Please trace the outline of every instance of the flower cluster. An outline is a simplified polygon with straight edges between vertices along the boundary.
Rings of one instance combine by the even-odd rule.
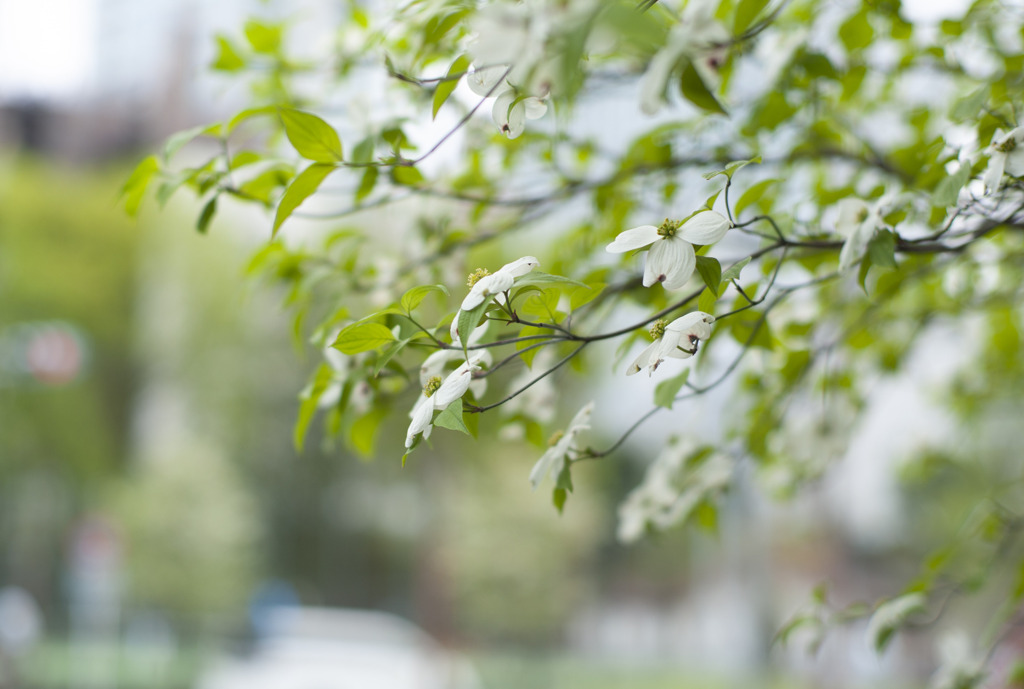
[[[889,228],[884,218],[895,200],[895,196],[887,195],[872,204],[857,198],[842,199],[837,205],[839,213],[835,230],[848,238],[840,251],[839,264],[840,271],[844,271],[856,264],[863,255],[870,241],[878,229]]]
[[[700,341],[710,336],[710,325],[716,319],[712,315],[698,311],[687,314],[667,324],[660,319],[652,325],[650,332],[654,341],[644,349],[628,369],[627,375],[633,375],[645,367],[651,375],[664,360],[669,357],[684,359],[693,356],[697,351]]]
[[[557,478],[565,466],[570,453],[578,451],[576,444],[577,437],[579,433],[590,428],[590,418],[594,408],[594,402],[590,401],[580,409],[562,434],[554,438],[549,448],[536,463],[531,471],[529,479],[534,489],[550,474]]]
[[[610,253],[623,253],[652,245],[648,253],[643,280],[645,288],[659,282],[669,290],[681,289],[686,283],[697,265],[694,244],[703,245],[715,243],[724,237],[731,225],[728,219],[713,210],[702,210],[684,222],[665,220],[660,226],[644,225],[621,232],[605,249]]]
[[[421,381],[423,385],[423,393],[413,407],[410,413],[411,422],[408,428],[405,445],[407,449],[412,448],[417,436],[422,433],[424,438],[429,438],[432,428],[434,410],[445,410],[451,403],[461,398],[470,388],[473,383],[473,373],[489,362],[489,355],[486,350],[474,353],[443,380],[437,371],[441,371],[449,358],[440,355],[447,354],[448,350],[441,350],[426,361],[421,369]]]
[[[459,311],[454,316],[450,331],[451,339],[454,344],[460,344],[458,329],[459,315],[464,311],[472,310],[492,297],[499,295],[511,288],[516,278],[526,275],[539,265],[539,261],[533,256],[526,256],[506,264],[492,275],[482,268],[471,274],[469,280],[470,291],[461,303]]]
[[[1016,177],[1024,176],[1024,126],[1016,128],[1005,134],[999,130],[996,131],[989,149],[990,156],[989,163],[983,178],[984,184],[989,193],[995,193],[1001,188],[1004,175],[1007,173]]]
[[[494,97],[492,112],[492,119],[502,132],[510,139],[518,138],[524,131],[526,119],[539,119],[547,112],[547,105],[541,97],[521,95],[518,91],[506,78],[509,68],[502,66],[477,68],[466,78],[470,88],[475,94],[485,97]]]

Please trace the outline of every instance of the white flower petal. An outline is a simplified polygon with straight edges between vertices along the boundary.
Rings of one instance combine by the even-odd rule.
[[[502,80],[507,67],[500,65],[495,65],[478,69],[474,69],[466,78],[467,85],[476,95],[483,96],[498,96],[498,91],[497,86]]]
[[[710,324],[714,322],[715,317],[702,311],[695,311],[686,314],[670,323],[666,326],[666,331],[675,331],[687,336],[694,335],[700,339],[707,339],[710,335]]]
[[[410,416],[412,420],[408,428],[405,444],[406,448],[410,448],[412,446],[416,436],[423,432],[424,438],[429,437],[434,407],[430,399],[421,394],[419,398],[411,411]]]
[[[528,97],[523,102],[526,118],[533,120],[543,117],[547,111],[547,104],[539,98],[535,97]]]
[[[532,256],[526,256],[504,265],[498,272],[510,274],[514,279],[530,272],[539,265],[538,259]]]
[[[673,237],[655,243],[648,253],[643,282],[644,286],[650,286],[661,281],[666,289],[678,289],[684,286],[692,274],[696,264],[696,259],[693,247],[690,243],[677,237]]]
[[[627,230],[617,235],[614,241],[606,246],[606,251],[610,253],[623,253],[642,248],[651,244],[660,239],[657,227],[649,225],[644,225]]]
[[[516,98],[516,93],[512,88],[501,92],[496,98],[492,107],[492,119],[497,126],[504,131],[508,124],[509,116],[509,111]]]
[[[866,249],[868,244],[875,232],[876,226],[872,219],[870,218],[859,225],[858,226],[844,244],[841,250],[839,260],[839,271],[844,271],[855,265],[863,255]]]
[[[693,244],[706,245],[720,241],[725,235],[731,225],[727,218],[712,210],[698,213],[685,222],[679,229],[676,236]]]
[[[999,190],[1002,185],[1002,178],[1005,171],[1008,156],[1004,153],[996,152],[991,155],[986,171],[983,176],[984,186],[988,193],[993,193]]]
[[[564,462],[564,455],[559,456],[557,445],[548,449],[535,464],[530,473],[529,480],[534,490],[541,483],[551,470],[552,466],[560,459]]]
[[[858,198],[844,198],[837,203],[838,213],[838,217],[836,223],[836,232],[845,237],[851,237],[854,233],[859,225],[867,218],[870,213],[870,208],[867,203]]]
[[[476,364],[480,360],[472,357],[469,362],[465,362],[445,378],[440,387],[430,398],[435,409],[444,409],[457,399],[461,398],[466,392],[473,379],[472,373],[480,367]]]
[[[506,125],[501,128],[504,134],[510,139],[518,138],[525,131],[526,111],[525,104],[521,101],[511,106],[508,112],[508,120]]]
[[[653,357],[660,347],[660,339],[654,341],[647,346],[633,362],[627,371],[626,375],[633,375],[649,365]]]
[[[420,374],[420,385],[425,386],[432,377],[441,375],[447,363],[455,359],[461,358],[462,354],[459,350],[451,349],[444,349],[433,352],[421,365]]]

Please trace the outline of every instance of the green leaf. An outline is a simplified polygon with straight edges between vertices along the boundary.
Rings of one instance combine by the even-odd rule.
[[[315,163],[308,167],[293,180],[286,190],[278,206],[273,227],[272,236],[276,236],[277,232],[283,223],[309,196],[313,194],[328,175],[335,170],[336,166],[320,163]]]
[[[373,190],[379,177],[379,169],[375,166],[371,166],[366,168],[363,174],[359,185],[354,196],[354,200],[359,203],[366,199]]]
[[[969,164],[967,165],[961,165],[956,172],[943,178],[936,187],[933,193],[932,201],[933,205],[940,207],[948,207],[956,204],[959,196],[959,192],[969,180],[971,176],[971,169]]]
[[[136,216],[146,190],[152,178],[159,170],[159,164],[156,156],[149,156],[140,162],[122,188],[121,193],[125,211],[131,218]]]
[[[216,56],[211,66],[213,70],[232,72],[240,70],[244,68],[246,64],[245,60],[241,57],[229,39],[223,36],[216,37],[218,47]]]
[[[279,25],[274,25],[264,24],[255,20],[251,20],[245,23],[244,32],[246,37],[250,45],[255,52],[262,54],[273,54],[277,52],[281,45],[282,27]]]
[[[355,354],[376,349],[396,339],[392,331],[382,324],[374,322],[357,322],[342,329],[332,346],[345,354]]]
[[[680,85],[684,97],[698,107],[713,113],[728,114],[711,91],[705,84],[693,65],[688,63],[682,73]]]
[[[329,366],[322,364],[310,384],[300,395],[301,402],[296,423],[293,432],[293,443],[297,452],[302,452],[305,434],[319,406],[320,399],[327,388],[332,376],[332,372]]]
[[[722,273],[721,278],[719,294],[721,293],[721,285],[729,283],[734,280],[739,278],[743,268],[750,263],[752,257],[748,256],[737,262],[728,268]]]
[[[446,296],[450,296],[448,289],[443,285],[437,284],[435,285],[426,285],[414,287],[404,293],[400,301],[401,308],[410,313],[420,305],[427,295],[433,292],[440,292]]]
[[[733,35],[738,36],[742,34],[754,21],[764,8],[769,4],[769,0],[740,0],[734,16],[733,29]]]
[[[515,279],[514,285],[518,287],[559,284],[572,285],[578,287],[589,287],[585,283],[565,277],[556,275],[549,274],[538,271],[533,271]]]
[[[774,348],[774,343],[766,320],[762,320],[762,316],[752,309],[747,309],[729,317],[725,322],[730,328],[731,333],[735,340],[744,346],[757,347],[770,350]],[[747,302],[741,298],[737,300],[737,306],[744,306]]]
[[[391,168],[391,178],[397,184],[405,186],[416,186],[422,183],[425,179],[422,173],[415,167],[408,165],[400,165],[395,167]]]
[[[711,257],[698,255],[696,258],[696,268],[707,286],[716,296],[719,294],[719,287],[721,282],[722,274],[721,266],[718,260]]]
[[[349,432],[349,439],[351,447],[360,455],[365,458],[370,458],[374,456],[377,436],[387,412],[386,408],[374,408],[354,421]]]
[[[168,138],[164,146],[163,155],[165,161],[169,161],[182,147],[194,139],[200,136],[220,136],[221,126],[218,122],[213,124],[202,125],[178,132]]]
[[[714,314],[714,307],[717,302],[717,295],[711,289],[703,289],[698,300],[698,310],[711,314]]]
[[[481,318],[490,304],[491,299],[485,299],[482,303],[473,309],[466,311],[459,310],[458,316],[457,329],[465,354],[469,336],[479,323]]]
[[[467,55],[462,55],[455,60],[450,67],[446,75],[446,79],[440,82],[435,90],[433,98],[432,118],[436,118],[437,113],[455,89],[462,75],[470,65],[470,60]]]
[[[438,426],[469,435],[471,434],[463,419],[463,403],[461,398],[455,400],[434,419],[434,425]]]
[[[298,153],[307,159],[322,163],[335,163],[343,160],[341,140],[335,130],[326,122],[316,115],[289,108],[280,108],[279,113],[287,137]]]
[[[570,293],[570,309],[574,311],[593,300],[603,291],[606,286],[604,283],[598,283],[575,289]]]
[[[894,256],[896,243],[894,234],[888,230],[879,230],[869,242],[867,249],[867,253],[870,258],[873,265],[885,268],[896,268],[897,264]]]
[[[396,341],[381,354],[376,362],[375,361],[373,376],[377,377],[380,373],[395,356],[411,341],[416,338],[411,337]]]
[[[733,175],[739,170],[751,164],[758,164],[762,162],[762,156],[758,155],[754,157],[746,160],[733,161],[727,164],[724,169],[706,173],[702,176],[706,179],[709,180],[719,175],[725,175],[731,180]],[[709,209],[713,204],[713,200],[711,203],[707,204]],[[714,198],[717,197],[717,192]]]
[[[849,53],[856,52],[868,46],[873,40],[875,33],[870,21],[868,10],[866,8],[854,14],[843,23],[839,30],[839,37]]]
[[[211,221],[216,213],[218,196],[214,196],[203,207],[196,226],[199,233],[205,234]]]
[[[957,122],[971,122],[977,119],[978,114],[988,99],[990,90],[988,85],[984,85],[967,95],[959,99],[954,105],[950,113],[950,118]]]
[[[691,369],[686,368],[676,377],[660,382],[656,387],[654,395],[654,401],[657,406],[671,409],[674,399],[686,383],[688,379]]]
[[[767,179],[754,184],[743,193],[734,205],[733,211],[735,216],[739,216],[743,211],[763,198],[768,188],[777,183],[778,179]]]
[[[566,503],[568,494],[566,490],[562,488],[555,488],[553,492],[552,501],[559,514],[562,514]]]
[[[239,126],[246,121],[256,117],[273,115],[277,115],[277,108],[273,106],[262,106],[264,107],[251,108],[244,110],[233,117],[229,122],[227,126],[227,134],[231,133]]]

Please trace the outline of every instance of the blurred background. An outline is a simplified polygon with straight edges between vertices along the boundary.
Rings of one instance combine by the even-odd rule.
[[[909,518],[928,495],[898,488],[896,463],[948,437],[951,416],[930,394],[955,361],[947,346],[914,353],[924,364],[882,382],[853,436],[808,461],[842,460],[818,485],[791,504],[774,503],[742,476],[716,521],[630,546],[616,542],[616,507],[642,475],[656,444],[649,438],[584,473],[564,516],[557,517],[545,492],[530,493],[515,445],[478,448],[489,461],[413,462],[404,471],[393,457],[367,463],[331,445],[310,441],[301,456],[291,446],[297,394],[319,355],[295,340],[282,293],[245,277],[248,258],[266,239],[267,220],[242,209],[223,208],[206,237],[191,231],[198,208],[184,193],[130,221],[117,204],[119,189],[135,163],[176,130],[230,116],[247,95],[206,68],[215,57],[215,33],[236,32],[249,16],[297,18],[300,31],[337,22],[341,3],[323,1],[189,0],[0,0],[0,687],[477,687],[532,687],[923,686],[936,657],[930,639],[901,638],[880,658],[869,649],[862,624],[831,633],[816,655],[772,644],[773,633],[827,580],[845,602],[894,595],[920,553],[908,545]],[[344,675],[374,654],[416,681]],[[892,442],[893,410],[900,410],[900,441]]]

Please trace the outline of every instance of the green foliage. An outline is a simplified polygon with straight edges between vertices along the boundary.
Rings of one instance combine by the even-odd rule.
[[[866,381],[900,373],[913,346],[944,318],[960,333],[971,313],[992,329],[975,364],[988,372],[1019,369],[1023,190],[1017,153],[1024,62],[999,32],[1021,23],[1019,8],[981,3],[930,31],[907,21],[898,3],[856,3],[848,8],[757,0],[699,3],[568,2],[531,5],[507,1],[476,5],[428,0],[379,17],[354,7],[348,28],[361,37],[351,55],[339,55],[329,94],[301,90],[302,66],[288,57],[287,24],[249,23],[239,38],[219,37],[215,68],[254,80],[253,106],[227,122],[172,136],[160,157],[147,158],[124,186],[125,209],[134,214],[152,181],[162,203],[183,186],[203,198],[199,230],[230,202],[275,208],[271,238],[307,199],[316,196],[322,233],[300,238],[285,235],[262,251],[253,270],[285,285],[299,333],[348,356],[344,370],[320,364],[300,398],[296,446],[322,412],[326,437],[342,436],[360,455],[409,456],[383,427],[404,422],[426,379],[447,379],[462,362],[476,362],[432,420],[445,444],[461,434],[517,432],[539,445],[558,405],[576,385],[615,391],[642,384],[637,368],[664,376],[664,357],[695,351],[678,376],[656,381],[652,407],[610,429],[576,428],[585,439],[560,445],[552,501],[570,518],[569,495],[590,462],[619,452],[656,409],[684,420],[682,406],[720,386],[737,391],[720,439],[694,453],[669,453],[673,482],[634,499],[673,494],[674,513],[643,502],[642,528],[682,522],[715,534],[736,461],[781,477],[772,490],[792,496],[845,452],[846,435],[869,400]],[[915,623],[940,582],[958,593],[987,586],[980,568],[958,568],[944,563],[871,615],[871,644],[881,651],[904,626]],[[357,140],[345,160],[338,130],[311,112],[326,112],[353,88],[355,66],[376,71],[389,93],[368,116],[334,123]],[[832,609],[823,593],[780,636],[819,632],[869,614],[865,605]],[[217,137],[225,152],[180,170],[174,154],[197,137]],[[906,85],[925,73],[944,102],[907,97]],[[976,545],[1006,533],[1009,522],[991,514],[971,539]],[[469,301],[459,277],[474,265],[504,265],[492,274],[477,273]],[[984,75],[953,59],[976,49],[993,63]],[[627,352],[647,328],[656,338],[631,367]],[[951,398],[967,408],[984,395],[965,381]],[[636,81],[616,105],[605,111],[608,84]],[[918,467],[922,476],[948,470],[949,460],[932,459]],[[309,167],[280,158],[286,140]],[[422,134],[434,119],[453,122],[446,131]],[[813,419],[798,429],[792,419],[813,406]],[[712,323],[690,320],[695,309],[718,317]],[[620,362],[600,348],[604,341],[618,346]],[[337,188],[320,186],[333,173]],[[643,119],[670,109],[667,119]]]

